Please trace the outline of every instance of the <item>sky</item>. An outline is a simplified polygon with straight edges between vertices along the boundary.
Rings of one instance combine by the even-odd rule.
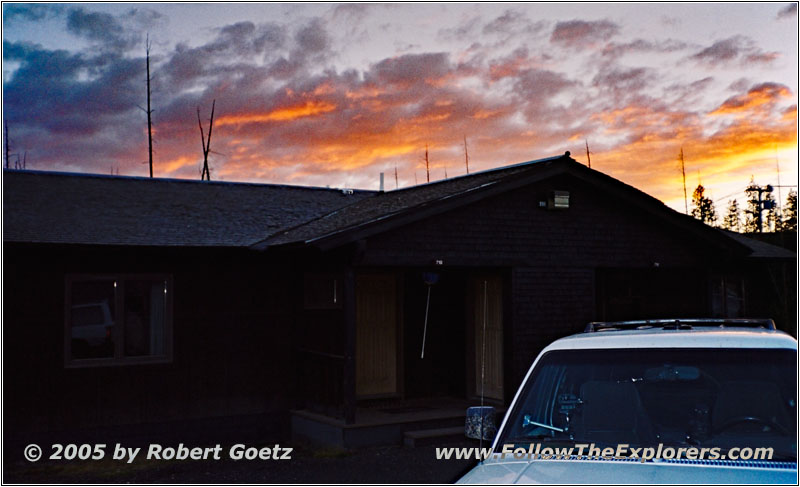
[[[577,161],[587,163],[587,143],[593,168],[634,186],[682,212],[685,204],[679,153],[683,151],[688,195],[701,182],[722,216],[730,198],[744,202],[743,191],[752,178],[758,184],[781,184],[774,195],[784,197],[797,181],[798,20],[796,3],[489,3],[187,4],[167,3],[3,4],[3,119],[8,125],[10,153],[25,155],[27,169],[148,176],[145,39],[150,39],[155,177],[200,179],[203,157],[198,110],[206,133],[213,101],[215,109],[209,159],[212,180],[378,189],[380,172],[386,173],[386,190],[427,182],[424,153],[428,149],[431,181],[466,174],[465,139],[471,172],[562,154],[568,150]]]

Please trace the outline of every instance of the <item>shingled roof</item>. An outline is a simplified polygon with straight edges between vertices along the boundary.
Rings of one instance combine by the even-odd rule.
[[[29,171],[4,171],[3,192],[3,239],[7,242],[55,243],[100,245],[249,247],[259,249],[286,246],[312,246],[331,248],[455,208],[470,202],[561,174],[567,173],[652,215],[667,224],[742,256],[784,259],[794,257],[794,253],[709,227],[693,218],[674,211],[655,198],[605,174],[587,168],[566,155],[526,162],[389,192],[351,191],[283,185],[138,178]]]
[[[571,158],[568,152],[563,155],[527,162],[385,193],[379,193],[293,228],[285,229],[254,245],[258,249],[282,246],[295,246],[312,245],[323,249],[331,248],[455,208],[473,201],[562,174],[568,174],[587,182],[601,191],[612,194],[680,231],[685,231],[718,247],[730,250],[739,255],[748,255],[752,249],[743,243],[686,215],[676,212],[657,199],[633,187],[600,172],[590,169]]]
[[[558,156],[503,167],[402,189],[378,194],[295,227],[280,232],[266,239],[254,247],[259,248],[297,243],[306,244],[362,227],[391,219],[413,211],[417,213],[424,208],[440,204],[444,201],[486,189],[501,182],[528,171],[535,165],[543,165],[567,157]]]
[[[348,195],[340,190],[282,185],[175,180],[30,171],[3,171],[3,241],[18,242],[150,246],[200,246],[247,247],[282,229],[294,226],[358,201],[374,193],[369,191],[354,191]]]
[[[750,248],[752,252],[749,256],[750,258],[767,260],[770,259],[778,260],[787,259],[796,259],[797,254],[788,249],[765,242],[735,232],[727,231],[723,231],[724,233],[738,242]]]

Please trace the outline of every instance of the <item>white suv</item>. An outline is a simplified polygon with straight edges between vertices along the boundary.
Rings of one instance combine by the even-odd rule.
[[[460,479],[459,483],[513,484],[518,483],[570,484],[733,483],[797,483],[797,340],[775,329],[772,320],[735,320],[681,319],[589,324],[584,333],[560,339],[548,346],[534,361],[496,434],[489,457]],[[485,439],[491,426],[483,427]]]

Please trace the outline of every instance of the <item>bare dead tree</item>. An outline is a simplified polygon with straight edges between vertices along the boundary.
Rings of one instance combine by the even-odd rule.
[[[395,180],[396,184],[396,188],[397,190],[399,185],[398,180],[398,175],[397,166],[395,163],[394,172]]]
[[[150,49],[151,45],[149,39],[149,33],[146,42],[146,58],[147,80],[147,106],[148,128],[149,158],[149,167],[150,177],[153,178],[153,152],[152,129],[152,120],[151,97],[150,59]]]
[[[153,148],[152,123],[151,92],[150,60],[151,43],[149,40],[149,33],[146,39],[146,74],[147,102],[146,109],[136,105],[147,114],[148,141],[149,171],[150,178],[153,178]]]
[[[469,173],[469,159],[467,141],[465,134],[464,137],[464,152],[465,156],[466,172],[467,176]]]
[[[430,174],[429,161],[429,157],[428,144],[426,144],[425,154],[424,158],[425,160],[426,168],[427,182],[430,183]]]
[[[26,168],[27,151],[25,151],[22,156],[19,153],[11,154],[15,156],[14,169],[17,170],[22,170],[26,169]]]
[[[590,152],[588,144],[588,140],[585,140],[586,149],[586,153],[587,157],[588,167],[591,168],[591,165]]]
[[[201,135],[201,142],[204,158],[204,162],[200,180],[206,180],[210,181],[210,171],[208,165],[208,155],[210,151],[210,146],[213,127],[213,122],[215,107],[215,100],[213,100],[211,114],[209,122],[209,127],[207,139],[205,135],[200,116],[200,108],[197,106],[197,111],[198,123]]]
[[[689,215],[688,208],[688,199],[686,185],[685,163],[684,158],[683,148],[681,147],[679,158],[681,167],[683,182],[683,187],[685,203],[685,214]]]

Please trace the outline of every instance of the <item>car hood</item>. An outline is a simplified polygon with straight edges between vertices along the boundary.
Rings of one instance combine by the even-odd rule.
[[[703,461],[653,461],[642,463],[634,461],[578,460],[536,460],[528,462],[489,460],[477,466],[458,481],[458,483],[523,484],[656,484],[660,483],[677,484],[734,484],[738,483],[751,484],[797,484],[797,464],[793,462]]]

